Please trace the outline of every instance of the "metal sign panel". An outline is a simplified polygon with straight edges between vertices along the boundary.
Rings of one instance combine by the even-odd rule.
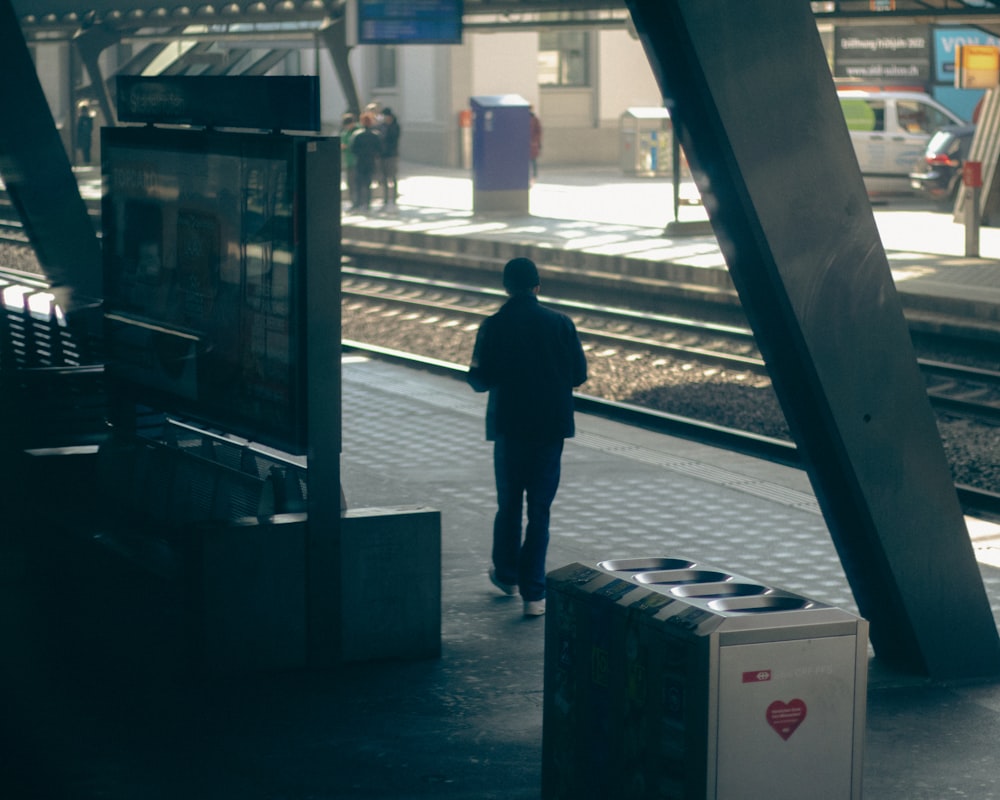
[[[851,78],[877,82],[889,82],[924,83],[930,78],[931,48],[930,28],[926,26],[902,26],[881,27],[852,26],[835,28],[834,57],[834,75],[839,78]]]
[[[356,12],[357,42],[361,44],[460,44],[462,40],[463,0],[356,0]]]
[[[155,76],[117,75],[118,117],[120,122],[160,124],[185,124],[212,128],[219,127],[295,131],[317,131],[321,130],[319,91],[319,77],[312,76]]]

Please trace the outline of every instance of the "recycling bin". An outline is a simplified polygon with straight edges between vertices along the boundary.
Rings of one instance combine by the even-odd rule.
[[[530,104],[519,95],[502,95],[471,97],[472,122],[473,213],[500,213],[524,215],[529,214],[530,170]]]
[[[856,800],[860,798],[867,681],[867,622],[854,614],[690,558],[647,558],[604,561],[597,565],[571,564],[548,574],[543,719],[543,798],[547,800],[607,796],[687,800],[749,798],[776,800]]]
[[[625,175],[646,176],[672,176],[672,161],[673,131],[669,110],[661,107],[630,107],[623,112],[620,118],[620,133],[619,146],[620,166]]]

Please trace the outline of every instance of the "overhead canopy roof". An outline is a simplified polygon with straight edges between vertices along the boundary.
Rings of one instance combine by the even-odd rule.
[[[15,11],[27,33],[69,31],[98,23],[109,23],[119,30],[152,25],[320,20],[343,16],[346,0],[11,0]],[[977,25],[1000,35],[1000,0],[886,0],[886,10],[875,11],[873,0],[839,0],[835,2],[812,2],[816,19],[855,24],[955,23]],[[578,21],[589,12],[625,12],[624,0],[464,0],[465,21],[472,27],[509,27],[521,24],[545,25]]]

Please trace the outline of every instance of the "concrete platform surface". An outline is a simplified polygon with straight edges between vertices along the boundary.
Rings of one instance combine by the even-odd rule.
[[[530,191],[530,218],[536,231],[524,226],[526,218],[494,219],[492,231],[484,230],[481,235],[503,237],[505,228],[514,228],[510,235],[529,241],[548,232],[553,246],[578,247],[609,250],[624,249],[642,255],[642,240],[662,251],[702,255],[706,265],[724,267],[714,235],[702,233],[697,224],[707,222],[708,215],[694,184],[686,180],[680,187],[681,202],[675,215],[671,179],[627,176],[615,167],[563,168],[544,169]],[[875,220],[900,291],[933,291],[933,284],[972,285],[1000,292],[1000,227],[980,227],[977,257],[968,257],[965,221],[938,209],[916,196],[874,196],[871,201]],[[399,209],[386,213],[378,204],[365,217],[375,224],[390,224],[394,215],[417,214],[424,216],[443,211],[472,213],[472,180],[469,171],[404,164],[401,171]],[[362,216],[345,212],[345,225],[351,225]],[[677,236],[664,232],[678,221]],[[484,215],[472,215],[473,222],[485,224]],[[688,222],[692,233],[683,234]]]
[[[486,581],[493,502],[491,451],[482,434],[483,399],[460,382],[352,356],[344,364],[344,489],[350,506],[425,504],[442,510],[442,656],[435,660],[353,664],[328,672],[186,677],[174,671],[178,646],[152,581],[109,572],[94,555],[58,569],[55,535],[28,522],[0,530],[0,634],[3,638],[0,795],[15,800],[327,800],[331,798],[526,800],[540,797],[545,618],[524,619],[518,599],[502,596]],[[706,561],[853,611],[853,599],[806,478],[801,471],[580,415],[578,436],[567,444],[562,485],[554,506],[549,566],[635,556],[683,556]],[[881,800],[932,800],[1000,797],[996,752],[1000,723],[1000,684],[936,684],[883,669],[872,662],[864,763],[865,797]],[[996,614],[1000,607],[1000,570],[984,565],[983,576]]]

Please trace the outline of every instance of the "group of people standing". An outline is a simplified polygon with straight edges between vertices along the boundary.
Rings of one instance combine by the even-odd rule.
[[[395,209],[398,196],[398,178],[399,144],[401,130],[398,120],[390,108],[378,109],[377,104],[369,104],[359,117],[350,112],[343,115],[340,134],[342,154],[342,163],[345,174],[351,210],[367,210],[371,208],[373,189],[373,184],[380,184],[383,191],[383,209]]]

